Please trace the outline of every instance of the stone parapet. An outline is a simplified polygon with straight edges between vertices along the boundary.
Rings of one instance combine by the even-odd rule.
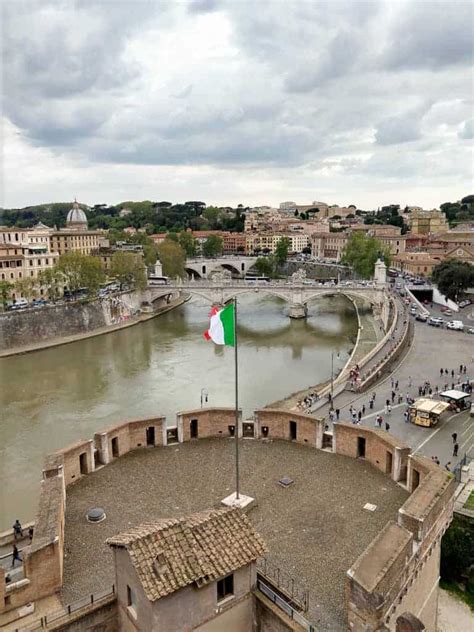
[[[334,425],[333,452],[347,457],[363,459],[396,481],[406,484],[411,496],[399,510],[398,523],[390,522],[348,571],[346,589],[348,621],[353,632],[395,631],[395,618],[408,610],[422,620],[428,632],[435,632],[440,540],[452,517],[455,481],[452,476],[425,457],[410,455],[410,447],[384,431],[337,421]],[[168,432],[172,433],[174,442],[190,441],[198,438],[235,436],[235,411],[231,408],[205,408],[178,412],[176,426],[169,429],[163,416],[122,422],[95,434],[93,439],[80,441],[51,455],[45,461],[33,543],[24,549],[24,579],[7,585],[0,572],[0,614],[55,592],[61,587],[66,487],[111,461],[139,448],[168,445]],[[239,436],[294,441],[312,448],[323,449],[325,421],[307,414],[277,409],[261,409],[256,411],[254,424],[242,424],[239,410]]]

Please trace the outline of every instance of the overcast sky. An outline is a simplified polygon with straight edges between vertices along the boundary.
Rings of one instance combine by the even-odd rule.
[[[3,98],[3,207],[77,199],[88,204],[147,199],[177,201],[200,199],[209,204],[277,204],[285,199],[307,204],[315,200],[373,208],[386,203],[417,204],[430,208],[473,192],[473,3],[461,1],[316,1],[210,0],[151,2],[106,0],[42,1],[3,0]]]

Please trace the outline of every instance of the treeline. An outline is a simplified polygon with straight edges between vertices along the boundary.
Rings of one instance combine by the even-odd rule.
[[[237,208],[206,206],[202,201],[189,201],[182,204],[175,204],[165,201],[158,202],[148,201],[126,201],[115,205],[97,204],[90,208],[80,205],[86,214],[90,229],[100,228],[119,231],[129,227],[146,229],[147,234],[163,232],[180,232],[189,228],[193,230],[222,230],[234,232],[242,232],[244,227],[245,213],[246,209],[240,204]],[[1,216],[1,223],[8,226],[17,226],[21,228],[31,227],[40,222],[50,226],[65,227],[68,212],[72,207],[72,203],[52,203],[18,209],[3,209]]]

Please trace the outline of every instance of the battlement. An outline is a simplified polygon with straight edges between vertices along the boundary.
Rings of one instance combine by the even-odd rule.
[[[347,572],[346,589],[346,611],[351,630],[375,630],[384,623],[389,630],[394,629],[396,616],[409,610],[422,619],[428,630],[434,630],[436,591],[439,569],[440,539],[451,521],[455,482],[451,475],[423,457],[411,455],[409,446],[384,431],[341,422],[335,423],[328,449],[337,455],[369,463],[412,493],[398,512],[398,522],[390,521]],[[235,436],[235,410],[230,408],[205,408],[177,413],[175,425],[168,426],[163,416],[121,422],[96,433],[92,439],[81,440],[49,456],[45,460],[34,539],[24,556],[25,579],[5,586],[4,576],[0,576],[0,613],[14,609],[26,603],[55,592],[61,587],[66,493],[69,486],[132,451],[178,444],[213,437],[229,438]],[[242,421],[239,410],[238,436],[268,441],[281,440],[304,445],[311,449],[322,450],[326,439],[325,422],[310,415],[277,409],[262,409],[255,411],[254,420]]]

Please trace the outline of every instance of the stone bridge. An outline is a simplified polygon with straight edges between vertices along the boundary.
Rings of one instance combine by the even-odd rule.
[[[275,295],[290,304],[289,318],[305,318],[307,314],[307,304],[312,300],[322,296],[343,294],[351,300],[362,299],[372,307],[374,315],[386,324],[388,317],[388,303],[385,282],[347,282],[339,285],[318,283],[306,279],[303,270],[293,274],[290,280],[274,280],[270,282],[242,280],[231,278],[230,273],[215,274],[212,280],[196,279],[174,281],[159,287],[148,288],[146,298],[150,302],[168,294],[179,291],[202,297],[214,305],[223,305],[232,298],[248,293],[261,293]]]
[[[247,271],[256,263],[257,257],[218,257],[220,258],[206,259],[202,258],[188,259],[185,264],[185,271],[192,277],[206,279],[214,273],[222,272],[223,269],[230,272],[232,276],[244,277]]]

